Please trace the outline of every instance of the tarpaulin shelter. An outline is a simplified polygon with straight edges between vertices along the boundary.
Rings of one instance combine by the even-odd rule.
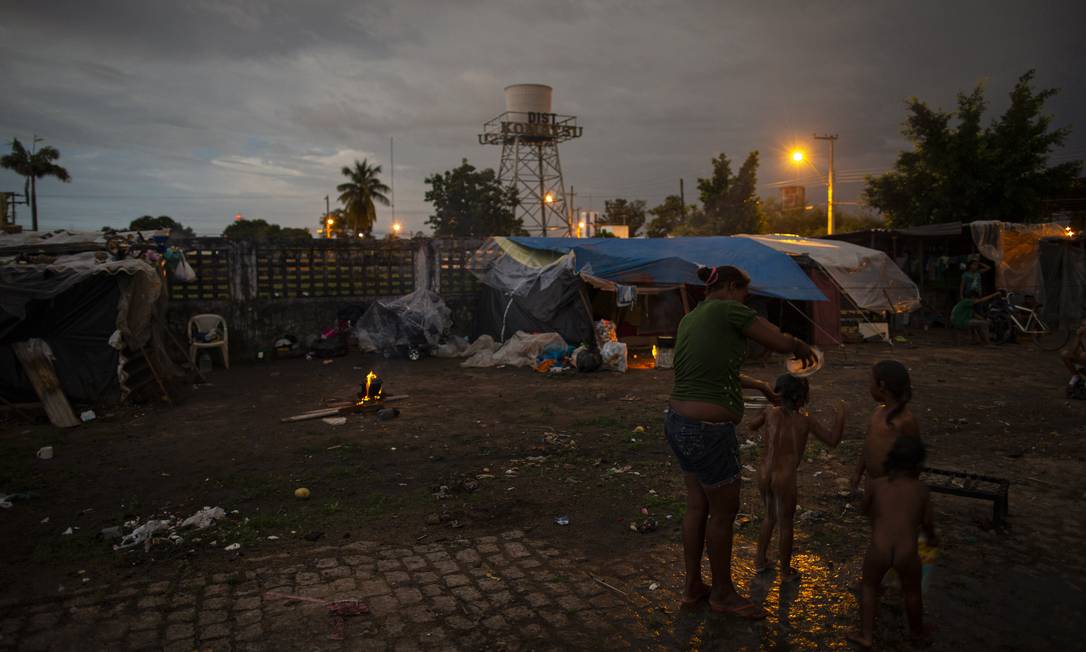
[[[734,265],[743,269],[751,278],[751,293],[767,297],[803,301],[825,301],[825,297],[789,256],[748,238],[716,236],[642,239],[596,239],[516,237],[508,239],[526,248],[563,254],[573,251],[578,273],[588,268],[591,276],[622,285],[657,286],[701,285],[696,269],[701,266]]]
[[[13,258],[0,259],[0,395],[13,402],[34,401],[35,394],[29,378],[15,357],[12,345],[33,338],[44,340],[53,354],[53,365],[65,396],[76,401],[92,403],[108,397],[112,390],[120,389],[125,379],[122,349],[144,349],[155,356],[160,369],[174,370],[160,338],[155,335],[155,312],[164,296],[162,280],[155,268],[142,260],[130,259],[114,261],[104,252],[87,252],[67,256],[46,257],[50,262],[31,263],[19,262]]]
[[[572,344],[591,337],[591,308],[584,286],[611,291],[619,306],[632,305],[640,295],[653,295],[666,302],[668,294],[682,294],[682,300],[675,299],[678,318],[688,307],[685,286],[702,286],[696,274],[699,266],[737,265],[752,277],[751,293],[759,296],[792,301],[826,301],[826,297],[790,256],[751,239],[720,236],[646,240],[547,238],[493,238],[477,252],[470,267],[484,284],[477,316],[476,335],[487,333],[499,339],[520,330],[535,332],[545,330],[558,331]]]
[[[847,242],[837,242],[790,235],[742,235],[784,253],[807,256],[821,267],[858,308],[871,311],[908,312],[918,307],[920,302],[919,292],[915,283],[883,252]]]
[[[1042,310],[1042,316],[1050,326],[1060,325],[1070,326],[1086,318],[1086,236],[1082,235],[1075,238],[1059,237],[1042,239],[1039,244],[1041,272],[1043,280],[1045,301]]]

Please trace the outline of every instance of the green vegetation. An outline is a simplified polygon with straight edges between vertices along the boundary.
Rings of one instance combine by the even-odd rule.
[[[334,220],[330,230],[341,237],[353,234],[367,237],[371,236],[376,220],[375,202],[387,206],[391,203],[385,193],[389,192],[389,187],[380,180],[379,176],[382,170],[381,165],[371,165],[366,160],[355,161],[353,167],[344,166],[341,171],[348,180],[336,187],[340,194],[337,200],[344,206],[340,219]],[[326,225],[326,218],[322,218],[321,223],[322,228]]]
[[[59,151],[51,146],[36,147],[40,140],[35,136],[32,141],[32,146],[29,151],[18,139],[11,140],[11,152],[0,158],[0,168],[11,170],[24,178],[24,194],[30,198],[32,213],[32,231],[39,231],[36,189],[36,181],[50,175],[63,182],[70,182],[71,178],[67,170],[55,163],[60,157]]]
[[[426,221],[433,229],[434,235],[440,237],[483,237],[499,235],[526,235],[521,220],[515,217],[516,189],[502,187],[493,169],[478,170],[462,158],[462,164],[456,168],[427,177],[425,181],[431,188],[425,192],[425,200],[434,205],[434,214]]]
[[[912,150],[901,152],[891,173],[868,178],[863,198],[873,207],[883,212],[891,225],[897,227],[979,219],[1030,222],[1046,219],[1044,200],[1069,189],[1082,168],[1081,160],[1048,166],[1049,155],[1064,144],[1071,131],[1068,127],[1052,128],[1052,117],[1045,113],[1045,103],[1057,93],[1056,89],[1033,90],[1033,70],[1021,76],[1010,94],[1010,104],[1006,111],[986,128],[980,123],[987,106],[983,85],[977,85],[971,93],[957,95],[957,111],[947,112],[932,108],[917,98],[910,99],[903,134],[912,144]]]

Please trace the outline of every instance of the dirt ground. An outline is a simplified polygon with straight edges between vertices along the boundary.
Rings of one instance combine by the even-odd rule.
[[[0,600],[54,595],[62,588],[153,576],[161,570],[230,568],[238,556],[297,550],[360,538],[403,546],[482,536],[517,527],[578,558],[636,563],[649,551],[673,551],[672,575],[655,578],[674,590],[679,584],[678,522],[683,510],[681,481],[660,429],[671,372],[648,370],[566,376],[541,375],[525,369],[463,369],[454,360],[395,361],[355,354],[326,364],[298,359],[214,371],[209,384],[193,390],[177,405],[118,409],[71,431],[11,421],[0,424],[0,494],[27,492],[29,497],[0,512]],[[840,634],[855,623],[856,599],[848,590],[857,580],[868,529],[852,497],[840,495],[873,405],[867,389],[872,362],[894,356],[911,367],[915,411],[929,449],[929,466],[1007,477],[1011,482],[1009,529],[993,529],[991,503],[936,494],[936,524],[944,544],[925,607],[940,649],[1067,649],[1077,640],[1086,605],[1083,500],[1086,496],[1086,403],[1064,399],[1066,376],[1056,356],[1022,345],[994,348],[955,346],[936,332],[891,351],[884,345],[858,345],[827,353],[827,368],[812,379],[812,406],[826,418],[836,398],[849,402],[850,416],[844,442],[832,452],[813,442],[801,470],[797,562],[806,575],[798,594],[788,600],[792,625],[775,625],[760,647],[808,649],[842,646]],[[115,552],[95,534],[136,517],[187,516],[204,506],[221,506],[230,514],[225,523],[187,537],[183,544],[159,543],[149,551]],[[384,379],[387,394],[409,394],[393,422],[355,414],[339,427],[316,421],[282,424],[279,418],[321,407],[324,400],[351,398],[361,376],[372,367]],[[744,556],[762,515],[752,483],[744,485],[737,555]],[[901,642],[900,599],[891,587],[879,626],[882,639]],[[774,588],[742,584],[779,614],[787,606]],[[660,522],[659,530],[642,534],[629,529],[646,511]],[[783,367],[774,360],[747,372],[771,381]],[[690,647],[711,647],[711,631],[698,631],[684,638]],[[54,459],[35,459],[37,448],[53,445]],[[744,464],[753,465],[756,447],[744,448]],[[311,490],[308,501],[294,498],[297,486]],[[554,524],[557,516],[568,516],[568,527]]]

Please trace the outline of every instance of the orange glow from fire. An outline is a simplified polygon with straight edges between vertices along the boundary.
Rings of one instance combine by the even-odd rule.
[[[378,401],[381,399],[383,389],[379,385],[375,393],[372,390],[373,383],[377,380],[377,376],[372,370],[366,375],[364,393],[359,402],[359,404],[364,404],[369,402]]]

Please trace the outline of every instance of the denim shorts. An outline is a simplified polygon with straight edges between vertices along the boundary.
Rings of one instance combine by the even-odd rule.
[[[702,485],[710,488],[734,482],[739,478],[741,465],[734,423],[711,423],[690,419],[668,408],[665,414],[664,430],[668,442],[678,461],[683,472],[695,474]]]

